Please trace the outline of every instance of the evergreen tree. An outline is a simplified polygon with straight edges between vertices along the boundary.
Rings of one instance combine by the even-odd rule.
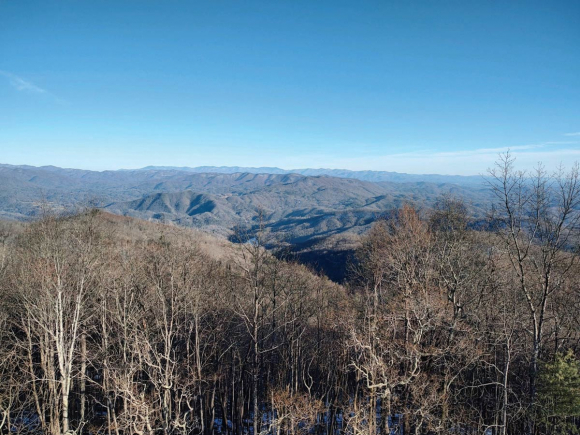
[[[538,409],[539,417],[549,433],[579,433],[572,419],[580,416],[580,363],[571,349],[565,354],[557,353],[553,362],[544,364],[540,373],[539,381]]]

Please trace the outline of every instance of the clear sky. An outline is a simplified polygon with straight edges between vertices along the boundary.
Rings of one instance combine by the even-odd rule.
[[[501,1],[491,0],[425,1],[219,0],[195,1],[159,0],[0,0],[0,162],[98,169],[134,168],[150,165],[200,166],[207,165],[272,166],[287,168],[316,167],[383,170],[416,173],[475,174],[485,172],[500,151],[511,147],[523,167],[542,160],[549,166],[580,160],[580,1]]]

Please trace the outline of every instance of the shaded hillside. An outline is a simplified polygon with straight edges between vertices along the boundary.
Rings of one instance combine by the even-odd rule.
[[[42,210],[70,211],[89,205],[95,205],[119,214],[201,228],[208,232],[228,237],[236,227],[255,229],[260,214],[266,229],[280,240],[295,243],[302,243],[339,234],[359,234],[365,231],[374,220],[386,211],[408,202],[427,208],[442,194],[451,194],[462,198],[471,206],[473,214],[480,217],[490,200],[490,192],[486,189],[467,184],[416,182],[364,181],[353,178],[342,178],[323,175],[309,176],[292,173],[225,173],[233,168],[218,168],[222,173],[199,173],[187,168],[153,168],[145,170],[95,171],[57,168],[52,166],[42,167],[0,165],[0,218],[23,220],[40,215]],[[277,168],[256,168],[262,170],[277,172]],[[310,175],[318,170],[307,170]],[[202,168],[209,171],[216,168]]]
[[[170,221],[183,225],[201,228],[224,235],[231,235],[235,228],[255,229],[260,221],[266,230],[274,234],[279,242],[304,243],[312,239],[318,239],[344,233],[361,234],[382,214],[407,202],[413,202],[428,208],[443,194],[454,194],[480,206],[489,200],[489,194],[449,184],[411,183],[398,184],[390,183],[374,183],[357,180],[322,176],[314,177],[293,176],[287,179],[278,178],[277,183],[268,182],[257,188],[250,174],[232,174],[232,182],[242,179],[250,178],[252,189],[244,190],[233,184],[228,194],[209,194],[191,190],[167,193],[155,193],[136,200],[113,203],[105,208],[112,212],[147,219]],[[281,176],[267,176],[269,180]],[[475,206],[475,213],[482,212]]]
[[[157,170],[151,171],[105,171],[101,172],[62,168],[0,165],[0,215],[6,218],[21,219],[37,215],[42,201],[53,209],[69,209],[78,204],[94,203],[103,206],[114,202],[135,200],[153,192],[169,192],[185,190],[193,190],[203,193],[212,193],[227,194],[233,192],[246,192],[266,186],[290,182],[303,176],[292,174],[275,175],[269,174],[192,174],[174,170],[170,171]]]

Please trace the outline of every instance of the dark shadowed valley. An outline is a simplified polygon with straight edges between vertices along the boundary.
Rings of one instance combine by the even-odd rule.
[[[240,232],[254,232],[259,228],[269,235],[266,246],[285,246],[288,251],[338,279],[344,278],[344,262],[356,246],[358,236],[369,230],[373,222],[404,204],[413,204],[426,213],[440,197],[446,195],[464,200],[474,221],[484,219],[492,197],[483,177],[425,176],[365,171],[341,171],[307,170],[286,173],[278,168],[145,168],[141,170],[96,172],[52,167],[40,167],[1,165],[0,170],[0,217],[24,221],[33,219],[48,210],[59,213],[95,206],[116,214],[200,229],[214,235],[236,241]],[[346,174],[348,178],[333,176]]]

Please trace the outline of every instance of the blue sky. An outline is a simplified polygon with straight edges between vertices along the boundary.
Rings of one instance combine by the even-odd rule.
[[[204,165],[275,166],[286,168],[318,167],[383,170],[416,173],[474,174],[485,172],[499,152],[511,148],[523,168],[542,160],[550,167],[580,159],[580,1],[356,1],[288,1],[66,0],[0,0],[0,159],[1,163],[62,166],[102,170],[157,165],[195,166]]]

